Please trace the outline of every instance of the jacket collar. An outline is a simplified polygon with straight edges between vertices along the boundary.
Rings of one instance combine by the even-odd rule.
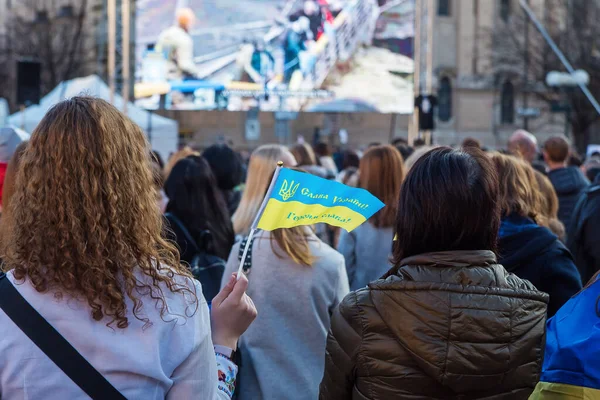
[[[496,256],[492,251],[477,250],[473,251],[454,251],[427,253],[410,257],[403,260],[401,265],[392,278],[392,282],[399,278],[398,284],[404,285],[410,282],[421,282],[429,284],[435,283],[448,284],[457,284],[465,286],[508,287],[506,280],[506,270],[496,263]]]
[[[458,267],[479,266],[486,266],[496,264],[497,260],[496,256],[492,251],[486,250],[462,250],[460,251],[450,251],[426,253],[409,257],[402,260],[400,264],[402,266],[415,265],[432,265]]]

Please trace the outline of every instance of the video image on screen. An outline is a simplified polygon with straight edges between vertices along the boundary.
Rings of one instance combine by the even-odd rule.
[[[249,111],[255,108],[262,111],[353,112],[409,113],[413,111],[413,49],[415,0],[222,0],[138,0],[136,22],[136,94],[138,104],[149,109],[162,107],[170,109]]]

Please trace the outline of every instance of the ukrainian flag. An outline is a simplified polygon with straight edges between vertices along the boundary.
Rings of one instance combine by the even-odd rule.
[[[598,299],[600,295],[600,280],[596,280],[593,284],[573,297],[548,321],[546,329],[546,346],[543,363],[541,378],[529,400],[600,400],[600,315]]]
[[[280,228],[288,228],[303,225],[310,225],[318,223],[324,223],[342,228],[351,231],[366,221],[384,206],[381,201],[364,189],[352,188],[337,182],[320,178],[310,174],[283,168],[279,168],[276,180],[270,189],[264,210],[259,216],[257,228],[268,231]]]

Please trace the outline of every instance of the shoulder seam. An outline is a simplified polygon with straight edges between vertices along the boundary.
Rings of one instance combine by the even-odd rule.
[[[360,324],[361,328],[360,337],[360,343],[359,343],[356,355],[357,360],[362,357],[363,342],[365,330],[365,317],[363,307],[359,306],[357,292],[352,292],[354,300],[355,306],[357,309],[359,316]],[[361,363],[365,368],[366,377],[370,377],[369,369],[366,367],[366,363]],[[372,388],[369,386],[370,397],[373,398]]]

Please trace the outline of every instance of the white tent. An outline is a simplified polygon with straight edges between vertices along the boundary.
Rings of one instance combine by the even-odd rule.
[[[9,117],[9,124],[21,127],[30,133],[36,127],[50,107],[67,98],[79,95],[87,95],[109,100],[110,94],[108,86],[96,75],[85,77],[63,82],[41,99],[40,104],[31,106],[23,111],[15,113]],[[151,142],[152,149],[158,151],[165,160],[169,159],[170,154],[177,151],[178,145],[178,122],[149,112],[129,103],[127,115],[148,134]],[[122,110],[123,100],[121,96],[115,95],[114,106]]]
[[[16,150],[19,145],[24,141],[29,140],[30,135],[26,132],[20,129],[12,127],[5,127],[0,129],[0,163],[8,163],[12,157]]]
[[[2,98],[0,98],[0,128],[4,127],[9,124],[8,123],[9,112],[8,103],[6,99]]]

